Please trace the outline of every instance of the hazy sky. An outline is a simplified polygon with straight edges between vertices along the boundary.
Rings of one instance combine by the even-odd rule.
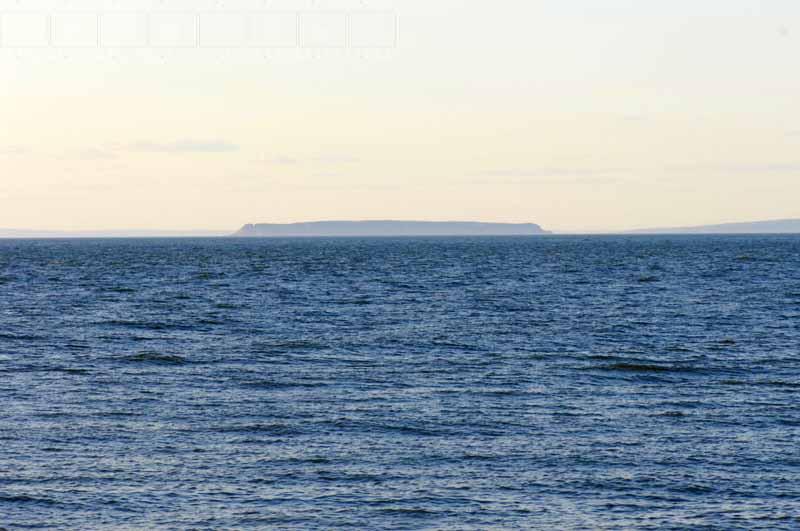
[[[44,229],[233,229],[247,222],[377,218],[535,222],[556,230],[609,229],[800,217],[800,5],[796,0],[468,0],[142,1],[26,2],[24,18],[16,1],[0,0],[0,227]],[[115,48],[116,44],[141,44],[122,15],[146,15],[148,39],[141,47]],[[250,41],[238,41],[230,29],[240,14],[248,15]],[[202,46],[197,46],[190,16],[206,23]],[[100,32],[86,22],[99,13],[106,17]],[[39,21],[53,15],[46,36]]]

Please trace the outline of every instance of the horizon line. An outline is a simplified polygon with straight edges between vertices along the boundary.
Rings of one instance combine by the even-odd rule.
[[[656,227],[588,229],[545,229],[543,225],[532,221],[520,222],[463,220],[397,219],[386,218],[374,219],[322,219],[288,222],[268,222],[246,223],[232,229],[119,228],[103,229],[58,229],[0,228],[0,238],[6,239],[25,238],[37,239],[44,238],[98,238],[177,237],[209,237],[228,236],[234,234],[243,227],[259,225],[270,225],[281,226],[305,224],[391,222],[400,223],[464,223],[510,225],[536,225],[553,235],[595,235],[644,234],[657,231],[661,234],[677,234],[689,230],[698,231],[708,228],[743,225],[760,225],[773,223],[800,222],[800,215],[796,218],[778,218],[747,221],[730,221],[711,223],[662,227]],[[741,234],[776,234],[767,230],[761,233],[749,231]]]

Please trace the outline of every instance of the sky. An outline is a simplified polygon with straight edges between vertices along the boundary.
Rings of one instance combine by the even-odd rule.
[[[43,230],[234,229],[246,223],[346,219],[467,220],[538,223],[550,230],[595,231],[800,217],[800,4],[795,0],[501,0],[295,0],[159,0],[35,1],[0,0],[0,227]]]

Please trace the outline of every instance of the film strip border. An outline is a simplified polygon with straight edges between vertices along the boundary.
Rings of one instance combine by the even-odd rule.
[[[399,40],[399,20],[396,12],[380,11],[322,11],[318,12],[282,11],[252,11],[235,13],[221,12],[49,13],[15,12],[0,12],[0,48],[313,48],[396,48]]]

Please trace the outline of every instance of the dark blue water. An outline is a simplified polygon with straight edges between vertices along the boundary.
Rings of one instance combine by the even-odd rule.
[[[0,241],[0,527],[86,529],[520,529],[798,529],[800,519],[800,237],[663,237],[418,239]]]

